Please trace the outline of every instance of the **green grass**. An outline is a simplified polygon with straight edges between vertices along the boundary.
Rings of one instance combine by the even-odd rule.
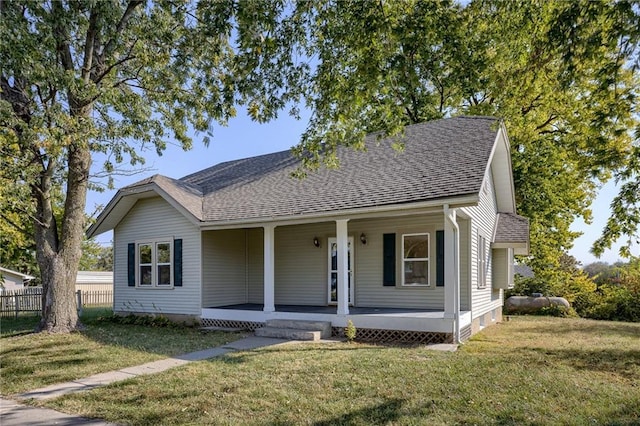
[[[97,317],[109,310],[85,310],[82,320],[86,327],[84,331],[63,335],[44,333],[32,333],[39,319],[35,317],[20,317],[16,319],[2,319],[1,324],[2,333],[0,341],[0,395],[11,395],[57,383],[78,379],[99,373],[118,369],[223,344],[239,338],[240,334],[214,332],[202,332],[198,329],[183,327],[172,327],[158,328],[135,325],[124,325],[98,321]]]
[[[455,353],[444,353],[427,350],[424,346],[400,347],[342,343],[328,344],[296,344],[235,353],[203,362],[194,363],[156,375],[137,378],[85,393],[66,396],[45,404],[53,408],[123,424],[149,425],[200,424],[271,424],[358,425],[381,424],[408,425],[488,424],[511,425],[640,425],[640,324],[539,317],[520,317],[483,331]]]

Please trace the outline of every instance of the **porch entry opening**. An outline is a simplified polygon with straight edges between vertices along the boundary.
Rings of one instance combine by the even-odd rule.
[[[338,268],[337,245],[337,238],[328,238],[328,260],[329,258],[328,267],[329,271],[328,276],[328,304],[338,304]],[[354,237],[348,237],[348,258],[347,262],[348,276],[348,284],[349,304],[353,306],[354,296],[354,285],[352,265],[354,261],[353,258]]]

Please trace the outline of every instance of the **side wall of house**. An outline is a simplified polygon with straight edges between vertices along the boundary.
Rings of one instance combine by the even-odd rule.
[[[160,196],[139,200],[114,230],[114,312],[130,312],[154,314],[172,314],[198,316],[201,312],[201,261],[201,241],[200,230]],[[182,286],[169,289],[129,287],[128,282],[128,243],[158,238],[182,239],[183,249],[182,257],[183,277]]]
[[[467,235],[470,240],[471,257],[470,268],[471,299],[472,321],[481,318],[482,325],[478,320],[475,328],[486,325],[484,319],[488,316],[490,321],[499,320],[499,312],[503,302],[501,290],[494,290],[492,285],[493,277],[491,241],[493,237],[497,219],[497,207],[494,183],[490,172],[481,191],[480,201],[477,206],[462,209],[464,213],[471,217],[471,225]],[[479,283],[480,271],[479,255],[480,251],[479,245],[480,237],[484,237],[485,267],[485,283]]]

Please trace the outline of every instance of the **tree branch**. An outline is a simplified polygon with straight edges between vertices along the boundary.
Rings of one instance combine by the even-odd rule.
[[[91,75],[91,70],[93,62],[94,49],[97,32],[97,15],[95,9],[96,5],[91,8],[89,22],[89,26],[87,30],[85,41],[84,58],[82,69],[82,78],[85,83],[89,82]]]
[[[102,62],[104,62],[105,57],[111,53],[115,47],[115,45],[117,38],[121,33],[137,7],[144,2],[140,0],[131,0],[128,4],[126,9],[116,27],[115,35],[108,41],[103,50],[100,56]]]

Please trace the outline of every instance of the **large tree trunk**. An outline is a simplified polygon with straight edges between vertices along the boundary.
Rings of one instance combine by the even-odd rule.
[[[38,187],[34,189],[38,196],[38,219],[36,223],[36,234],[37,256],[43,285],[42,317],[39,327],[39,331],[58,332],[66,333],[82,327],[77,314],[75,292],[75,285],[85,227],[85,208],[91,159],[91,154],[86,142],[79,142],[68,147],[68,172],[67,187],[61,233],[58,233],[58,226],[54,213],[53,202],[51,196],[51,179],[47,170],[54,170],[56,165],[50,164],[41,177]]]
[[[39,327],[40,331],[67,333],[82,328],[77,313],[75,290],[75,286],[77,267],[74,269],[67,258],[63,255],[55,255],[45,258],[44,265],[42,261],[39,262],[43,286],[42,317]]]

